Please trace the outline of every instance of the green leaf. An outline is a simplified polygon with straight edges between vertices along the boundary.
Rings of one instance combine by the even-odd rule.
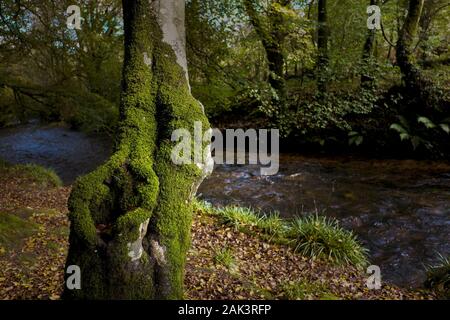
[[[358,136],[355,142],[357,146],[358,146],[362,144],[364,139],[363,136]]]
[[[416,150],[419,145],[420,147],[420,143],[421,144],[423,140],[419,137],[418,136],[414,136],[413,138],[412,136],[411,142],[413,146],[414,150]]]
[[[418,117],[418,123],[422,123],[423,124],[429,129],[435,128],[436,126],[431,120],[425,117]]]
[[[409,124],[405,117],[400,115],[401,116],[397,116],[398,120],[399,119],[401,126],[405,128],[405,130],[406,132],[409,128]]]
[[[404,127],[403,127],[399,124],[395,123],[390,126],[390,129],[394,130],[402,134],[402,133],[406,133],[407,135],[407,132]]]
[[[441,129],[447,133],[448,134],[450,134],[450,126],[447,124],[440,124]]]
[[[400,135],[401,141],[408,140],[410,137],[408,133],[401,133]]]

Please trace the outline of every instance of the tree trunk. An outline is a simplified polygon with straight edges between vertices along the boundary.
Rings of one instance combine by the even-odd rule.
[[[376,34],[376,30],[375,28],[371,30],[369,29],[364,46],[362,58],[365,69],[362,71],[361,78],[361,87],[368,88],[372,86],[374,79],[371,75],[370,69],[371,59],[373,58],[373,54],[375,45]],[[369,5],[378,5],[378,0],[371,0]]]
[[[403,80],[408,91],[413,94],[418,94],[421,98],[425,98],[428,85],[426,83],[422,77],[419,68],[414,64],[413,49],[413,40],[417,33],[419,22],[424,4],[424,0],[410,0],[409,3],[408,14],[399,35],[396,51],[397,62],[401,70],[403,76]]]
[[[65,290],[64,297],[70,299],[179,299],[183,297],[183,282],[186,253],[190,244],[191,210],[191,200],[206,174],[206,166],[201,163],[179,166],[172,163],[171,152],[175,143],[171,141],[172,132],[177,129],[185,128],[193,134],[195,121],[200,121],[206,130],[209,126],[201,105],[191,96],[187,74],[184,33],[184,0],[123,0],[125,43],[125,53],[120,113],[121,117],[114,153],[109,160],[95,171],[79,179],[74,186],[69,202],[71,228],[70,243],[67,265],[78,265],[81,270],[81,290]]]
[[[318,79],[318,89],[321,94],[327,91],[329,58],[328,51],[328,47],[329,33],[327,17],[327,0],[319,0],[318,3],[318,59],[317,63]]]
[[[285,62],[285,58],[283,50],[283,44],[286,34],[283,30],[284,22],[283,14],[271,6],[267,18],[269,23],[264,24],[261,20],[252,0],[244,0],[246,10],[252,24],[261,40],[267,56],[268,66],[270,72],[269,79],[269,84],[276,92],[279,100],[272,102],[282,108],[286,107],[287,91],[284,70]],[[283,6],[289,6],[291,1],[289,0],[278,0],[276,2]]]

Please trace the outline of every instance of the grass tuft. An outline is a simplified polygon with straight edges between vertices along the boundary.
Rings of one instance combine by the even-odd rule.
[[[330,290],[325,284],[318,282],[302,281],[298,282],[293,282],[285,283],[281,285],[280,299],[291,300],[338,300],[339,298],[334,294]]]
[[[258,232],[266,239],[273,242],[290,244],[296,252],[310,258],[316,258],[328,260],[339,265],[352,265],[361,268],[368,264],[367,255],[367,250],[358,241],[356,236],[350,231],[341,228],[336,220],[318,215],[312,215],[304,217],[299,217],[290,222],[281,218],[278,213],[274,213],[265,215],[250,208],[245,208],[234,206],[229,206],[221,208],[215,208],[209,203],[196,200],[193,205],[198,210],[217,217],[220,223],[227,226],[243,232]]]
[[[367,257],[367,250],[361,246],[353,232],[341,228],[336,220],[315,214],[308,216],[294,219],[291,224],[291,228],[288,232],[288,237],[292,242],[296,252],[298,252],[305,256],[316,258],[323,258],[342,265],[349,264],[362,268],[368,264]]]
[[[58,176],[53,169],[46,168],[33,164],[24,164],[12,165],[5,161],[0,159],[0,174],[8,176],[12,176],[21,177],[30,181],[37,184],[42,187],[58,187],[62,186],[62,181]]]
[[[230,270],[231,270],[235,269],[236,263],[232,250],[227,247],[226,247],[216,250],[215,249],[214,261],[215,263],[223,266]]]
[[[257,226],[259,221],[261,218],[257,216],[253,210],[249,208],[240,207],[232,206],[228,206],[226,207],[217,209],[217,215],[220,219],[221,223],[227,226],[235,228],[237,230],[243,227],[253,227]]]
[[[32,235],[38,230],[38,226],[34,223],[27,220],[16,215],[7,213],[0,212],[0,249],[2,248],[4,249],[0,251],[13,249],[17,247],[24,239]]]
[[[425,285],[429,288],[434,289],[437,294],[444,299],[450,299],[450,257],[445,258],[445,257],[439,254],[439,263],[433,266],[427,266],[427,279]]]

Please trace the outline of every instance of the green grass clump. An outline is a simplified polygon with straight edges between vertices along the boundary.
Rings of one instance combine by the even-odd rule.
[[[4,169],[10,166],[10,164],[4,160],[0,158],[0,170],[3,169]]]
[[[318,258],[328,260],[339,265],[352,265],[361,268],[368,264],[367,257],[367,250],[358,241],[356,236],[350,231],[341,228],[336,220],[329,218],[320,216],[316,214],[304,217],[299,217],[291,221],[281,219],[278,213],[265,215],[248,208],[229,206],[222,208],[214,208],[211,204],[195,200],[194,205],[196,209],[218,218],[220,223],[240,231],[247,232],[253,232],[257,231],[262,238],[276,243],[289,244],[293,247],[296,252],[310,258]]]
[[[244,226],[248,227],[252,227],[257,226],[259,221],[261,218],[257,216],[253,210],[249,208],[230,206],[225,207],[217,209],[216,214],[219,218],[222,224],[235,228],[237,230]]]
[[[40,166],[32,164],[27,164],[23,165],[19,165],[15,166],[18,172],[23,172],[24,176],[32,180],[36,183],[43,186],[48,187],[58,187],[62,185],[62,181],[58,176],[53,169],[44,168]]]
[[[16,215],[0,212],[0,248],[4,248],[5,250],[9,250],[18,247],[22,240],[34,234],[38,230],[38,226],[34,223],[27,220]]]
[[[338,264],[350,264],[359,267],[363,267],[368,264],[367,257],[367,250],[361,246],[353,232],[341,228],[336,220],[330,218],[319,216],[316,214],[305,217],[297,218],[292,221],[290,230],[288,232],[288,238],[292,241],[295,251],[307,256],[314,258],[324,258],[329,260]]]
[[[433,266],[427,267],[427,279],[425,285],[429,288],[434,289],[437,294],[444,299],[450,299],[450,257],[446,258],[439,254],[439,263]]]
[[[196,198],[194,198],[192,202],[194,212],[200,212],[208,214],[214,214],[215,209],[212,205],[212,204],[206,201],[200,200],[199,200]]]
[[[0,174],[8,176],[21,177],[26,179],[43,187],[58,187],[62,185],[62,181],[54,171],[54,170],[46,168],[33,164],[24,164],[12,165],[3,160],[0,159]]]
[[[215,249],[214,262],[217,264],[219,264],[225,267],[230,270],[234,269],[236,265],[236,263],[232,250],[226,247],[216,250]]]
[[[279,213],[275,212],[270,214],[264,215],[258,220],[257,227],[263,232],[270,236],[275,238],[279,238],[283,237],[288,228],[287,224],[282,220],[284,219],[280,218]]]
[[[339,298],[334,294],[330,290],[325,284],[318,282],[300,281],[302,282],[293,282],[285,283],[281,285],[281,289],[280,298],[287,300],[317,300],[315,299],[324,300],[338,300]]]
[[[278,213],[264,214],[247,207],[229,206],[221,208],[215,208],[208,202],[195,200],[194,203],[194,209],[216,216],[222,224],[233,228],[236,230],[241,230],[245,228],[256,228],[268,235],[280,235],[286,230],[286,224],[280,217]]]

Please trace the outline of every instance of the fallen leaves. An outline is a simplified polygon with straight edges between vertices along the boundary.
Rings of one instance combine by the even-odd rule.
[[[67,251],[67,233],[60,230],[68,229],[67,210],[66,203],[71,188],[44,189],[36,186],[26,184],[18,178],[9,179],[5,181],[0,178],[0,182],[3,188],[0,197],[0,211],[21,216],[25,210],[32,213],[27,219],[38,226],[36,232],[21,241],[21,245],[7,250],[0,250],[0,299],[59,299],[63,284],[64,268]]]
[[[330,292],[330,297],[337,297],[341,299],[429,299],[433,296],[384,285],[382,290],[368,290],[366,286],[366,276],[355,268],[349,267],[336,267],[322,261],[309,259],[294,253],[289,247],[268,243],[263,240],[256,235],[251,235],[221,226],[218,220],[198,212],[195,217],[192,229],[192,248],[189,252],[187,265],[185,286],[187,290],[187,298],[194,299],[278,299],[284,297],[283,287],[288,283],[302,282],[320,284],[327,287]],[[219,248],[230,248],[239,272],[234,272],[214,263],[214,253]],[[310,293],[307,298],[319,299],[324,297]]]
[[[282,289],[285,284],[301,281],[323,285],[335,296],[341,299],[420,299],[433,298],[432,296],[384,285],[381,291],[368,290],[365,285],[365,276],[352,267],[339,268],[320,261],[308,259],[295,253],[288,247],[269,243],[256,235],[251,235],[222,226],[215,218],[196,212],[192,228],[192,245],[187,257],[185,285],[187,299],[276,299],[284,297]],[[59,300],[63,287],[64,267],[68,246],[68,236],[67,201],[70,191],[70,187],[51,189],[43,189],[36,186],[24,184],[19,178],[9,178],[5,180],[0,177],[2,192],[0,196],[0,210],[11,213],[26,207],[33,212],[29,219],[38,225],[38,231],[24,240],[22,245],[10,252],[0,246],[0,299],[42,299]],[[233,269],[217,263],[214,258],[218,248],[229,248],[233,256]],[[306,296],[312,299],[320,297],[312,293]]]

